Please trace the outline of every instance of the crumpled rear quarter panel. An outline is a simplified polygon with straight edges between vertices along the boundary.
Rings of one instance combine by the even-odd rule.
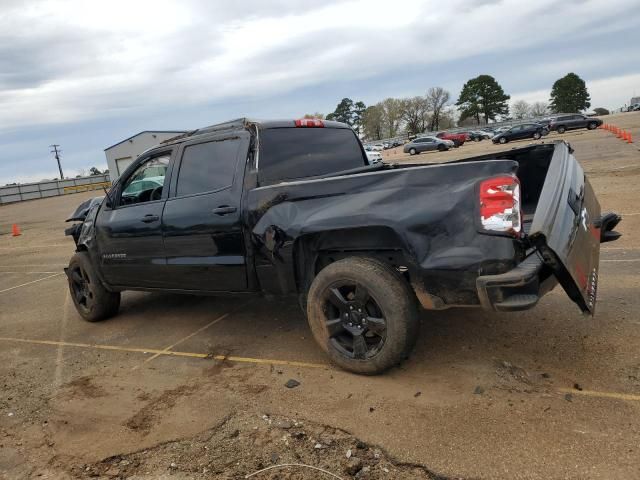
[[[477,226],[477,185],[482,179],[499,174],[516,173],[517,162],[509,160],[486,161],[401,168],[313,180],[284,183],[250,190],[247,198],[248,222],[257,255],[257,270],[261,286],[268,290],[269,276],[277,275],[280,290],[296,291],[296,279],[286,271],[294,271],[294,247],[298,241],[317,235],[331,237],[328,232],[349,232],[342,236],[347,250],[386,249],[390,247],[388,235],[370,238],[385,229],[392,230],[397,241],[392,247],[403,252],[412,272],[417,272],[427,291],[442,298],[447,304],[478,304],[474,281],[479,275],[506,271],[516,263],[513,239],[479,234]],[[331,246],[332,250],[340,250],[339,242]]]

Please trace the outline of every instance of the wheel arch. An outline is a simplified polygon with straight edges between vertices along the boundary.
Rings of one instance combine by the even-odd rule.
[[[305,294],[316,275],[329,264],[342,259],[355,256],[373,258],[391,266],[397,270],[410,282],[410,272],[414,271],[416,263],[408,247],[399,234],[390,227],[386,226],[369,226],[353,228],[330,230],[301,236],[295,241],[293,255],[294,259],[296,287],[299,294]]]

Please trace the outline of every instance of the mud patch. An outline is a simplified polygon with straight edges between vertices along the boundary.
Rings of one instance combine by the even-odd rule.
[[[150,401],[132,417],[124,423],[124,426],[139,433],[145,434],[149,432],[155,423],[155,419],[162,416],[163,412],[174,407],[179,398],[184,396],[188,396],[192,394],[198,389],[198,385],[183,385],[166,391]],[[137,396],[140,400],[141,395]]]
[[[83,376],[73,380],[64,385],[65,389],[61,394],[61,397],[67,399],[80,397],[89,398],[99,398],[107,395],[106,391],[101,385],[96,385],[91,377],[87,376]]]

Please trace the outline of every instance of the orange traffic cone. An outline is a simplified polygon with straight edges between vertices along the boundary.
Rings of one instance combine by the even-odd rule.
[[[13,224],[12,227],[12,236],[20,236],[21,234],[19,226],[17,224]]]
[[[627,132],[627,143],[633,143],[632,140],[632,136],[631,132]]]

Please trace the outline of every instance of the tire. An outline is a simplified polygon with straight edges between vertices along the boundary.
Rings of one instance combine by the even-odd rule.
[[[540,132],[535,132],[533,136],[533,139],[538,140],[540,139],[542,135],[541,134]]]
[[[307,318],[315,340],[327,354],[332,362],[344,369],[355,373],[369,375],[379,374],[403,361],[411,353],[419,332],[419,321],[417,303],[414,293],[399,273],[383,263],[370,258],[350,257],[331,264],[321,270],[312,283],[308,296]]]
[[[68,269],[68,279],[70,294],[76,308],[81,317],[87,321],[94,322],[106,319],[115,315],[119,310],[121,296],[119,292],[110,292],[106,290],[97,276],[87,252],[78,252],[71,258]]]
[[[447,150],[447,147],[445,145],[441,144],[439,144],[437,148],[438,151],[442,152]]]
[[[557,132],[560,134],[562,134],[566,132],[566,127],[564,126],[558,126],[557,128]]]
[[[475,137],[473,140],[476,142],[480,142],[481,140],[481,138],[479,137]]]
[[[589,130],[593,130],[596,129],[598,125],[597,124],[596,122],[591,122],[587,125],[587,129]]]
[[[499,139],[499,143],[501,144],[505,144],[509,141],[504,137],[500,137]]]
[[[411,155],[415,155],[417,152],[415,148],[411,148],[409,151],[410,156]]]

